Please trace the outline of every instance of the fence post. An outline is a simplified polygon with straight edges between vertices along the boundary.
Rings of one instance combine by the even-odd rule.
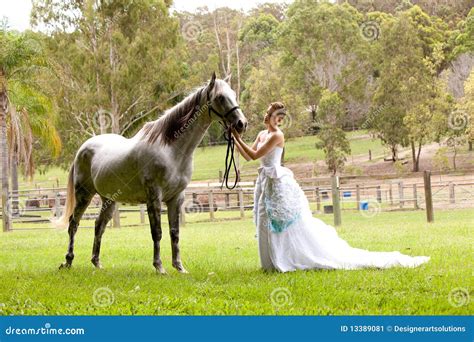
[[[144,204],[140,204],[140,223],[144,224],[145,222],[145,206]]]
[[[414,205],[414,209],[419,209],[417,199],[417,184],[415,184],[417,183],[413,184],[413,191]]]
[[[377,186],[376,190],[377,198],[378,203],[382,203],[382,195],[381,186]]]
[[[59,192],[57,194],[56,192],[55,203],[55,217],[58,218],[61,216],[61,211],[60,198],[61,196]]]
[[[360,211],[360,186],[358,183],[356,186],[356,207],[357,211]]]
[[[334,225],[336,226],[340,226],[341,224],[341,215],[339,187],[339,177],[337,176],[332,176],[332,197],[333,203],[334,221]]]
[[[392,183],[390,183],[389,186],[389,195],[390,205],[393,205],[393,196]]]
[[[433,204],[432,199],[431,178],[431,172],[427,170],[425,171],[424,172],[424,181],[425,199],[426,207],[427,221],[431,223],[432,222],[434,222]]]
[[[228,190],[225,194],[225,208],[228,208],[230,206],[229,199],[230,199],[229,197],[229,193]]]
[[[403,208],[404,202],[403,184],[403,182],[400,181],[398,184],[399,196],[399,202],[400,208]]]
[[[453,204],[455,203],[455,187],[454,183],[450,182],[449,185],[449,193],[450,203]]]
[[[316,191],[315,189],[316,195],[316,203],[317,211],[320,212],[321,210],[321,203],[320,192],[319,187],[316,187]]]
[[[213,221],[214,221],[214,208],[213,195],[213,191],[214,190],[210,189],[208,195],[208,200],[210,216],[210,220]]]
[[[241,188],[239,188],[239,190],[238,194],[239,200],[240,214],[241,218],[244,218],[245,214],[244,210],[243,197],[243,189]]]
[[[117,201],[115,204],[115,208],[113,214],[113,223],[112,227],[116,228],[120,228],[120,219],[119,204]]]

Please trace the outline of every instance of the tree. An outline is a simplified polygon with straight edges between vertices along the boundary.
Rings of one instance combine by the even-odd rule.
[[[321,129],[318,134],[320,141],[318,147],[323,149],[327,166],[330,171],[335,174],[342,169],[346,160],[346,155],[350,153],[350,145],[342,128],[344,113],[342,101],[338,94],[324,89],[317,113]]]
[[[33,24],[44,27],[53,33],[48,41],[49,56],[55,64],[58,80],[49,86],[56,89],[57,101],[60,112],[62,137],[68,140],[67,151],[63,156],[64,164],[69,164],[79,144],[87,137],[97,134],[110,132],[130,136],[152,115],[157,116],[172,104],[178,92],[184,88],[183,76],[186,70],[183,64],[185,49],[180,33],[177,19],[169,15],[170,2],[155,0],[119,1],[99,1],[93,0],[60,2],[55,0],[35,0],[32,12]]]
[[[398,147],[411,145],[412,150],[413,170],[418,172],[420,155],[422,146],[436,136],[434,128],[426,125],[427,120],[434,125],[438,124],[444,116],[446,96],[437,79],[440,73],[446,65],[446,56],[444,50],[443,42],[447,40],[447,27],[436,18],[431,18],[417,6],[413,6],[404,11],[399,12],[395,21],[386,22],[382,28],[383,34],[380,43],[378,68],[380,73],[373,101],[373,108],[384,107],[375,118],[372,128],[375,133],[392,150],[392,160],[396,162]]]
[[[9,84],[9,119],[7,123],[7,129],[9,153],[9,162],[11,171],[12,189],[11,214],[18,215],[18,167],[22,167],[24,176],[26,178],[32,179],[34,175],[37,157],[38,153],[33,153],[33,151],[43,151],[49,154],[53,160],[58,157],[61,151],[62,145],[59,134],[55,126],[57,120],[56,113],[54,106],[50,99],[39,90],[35,88],[27,87],[23,84],[12,80]],[[36,77],[32,77],[29,83],[36,82]]]
[[[305,115],[303,102],[301,96],[288,87],[287,80],[284,76],[286,69],[280,65],[281,59],[279,55],[269,55],[260,62],[260,66],[252,68],[245,84],[245,89],[242,95],[242,106],[249,121],[249,131],[245,133],[251,136],[256,136],[257,132],[264,128],[263,121],[264,114],[271,102],[282,101],[285,105],[287,109],[287,114],[282,125],[282,129],[287,137],[299,136],[303,134],[309,123],[308,119]]]
[[[327,89],[334,92],[338,92],[346,107],[348,116],[344,122],[355,128],[357,122],[363,116],[367,95],[364,90],[370,79],[371,69],[371,42],[362,35],[360,26],[364,21],[363,15],[347,3],[336,5],[328,2],[308,1],[296,1],[290,5],[287,14],[287,19],[281,25],[281,32],[278,44],[283,53],[283,65],[288,67],[290,71],[285,74],[294,92],[300,93],[307,106],[314,106],[319,102],[322,90]]]
[[[2,154],[2,204],[3,230],[8,232],[11,228],[11,223],[9,211],[11,204],[9,197],[9,173],[8,142],[10,142],[10,153],[14,170],[14,188],[18,187],[15,167],[18,161],[23,162],[25,173],[31,176],[34,169],[33,167],[32,152],[33,134],[38,135],[50,142],[56,152],[60,149],[61,144],[54,127],[54,120],[48,115],[42,115],[36,110],[48,101],[41,92],[39,85],[35,81],[38,70],[47,66],[38,41],[28,33],[21,34],[5,30],[0,30],[0,121],[1,133],[0,142]],[[28,109],[33,114],[39,114],[34,116],[28,114]],[[52,137],[45,137],[47,133],[52,134]]]
[[[474,136],[474,69],[473,69],[465,83],[465,93],[464,97],[459,100],[459,111],[452,115],[458,114],[458,117],[451,117],[451,122],[453,120],[457,120],[457,124],[453,127],[461,127],[465,126],[466,138],[469,144],[469,149],[471,152],[473,148]]]

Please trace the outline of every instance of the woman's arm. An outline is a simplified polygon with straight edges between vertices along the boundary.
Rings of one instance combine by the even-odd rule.
[[[254,150],[258,149],[257,148],[258,143],[259,141],[260,135],[261,135],[263,131],[260,131],[257,136],[257,137],[251,147]]]
[[[252,160],[243,149],[239,142],[238,142],[236,138],[234,141],[235,141],[235,146],[237,146],[239,153],[243,156],[246,161],[248,161]]]
[[[236,140],[240,145],[240,146],[249,157],[253,160],[258,159],[266,154],[272,150],[276,145],[282,141],[283,137],[283,133],[276,133],[271,136],[258,150],[255,150],[250,147],[241,139],[240,135],[234,129],[233,134]]]

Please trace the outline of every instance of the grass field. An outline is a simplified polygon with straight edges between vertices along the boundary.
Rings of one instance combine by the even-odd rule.
[[[104,270],[95,270],[90,262],[93,234],[93,229],[79,229],[76,240],[75,259],[72,269],[59,271],[58,266],[63,260],[67,245],[67,232],[63,230],[40,230],[0,233],[0,313],[4,315],[17,314],[22,315],[45,314],[51,315],[124,314],[142,315],[221,314],[239,315],[258,314],[376,315],[381,314],[406,315],[465,315],[473,313],[473,303],[458,297],[473,287],[473,240],[474,214],[472,210],[437,211],[435,224],[427,224],[423,211],[382,213],[372,218],[366,218],[355,212],[343,212],[343,226],[337,230],[352,246],[382,251],[398,250],[411,255],[430,255],[430,263],[414,269],[397,268],[385,270],[370,269],[347,271],[301,271],[283,274],[260,271],[255,230],[249,211],[245,220],[210,222],[195,222],[207,218],[207,214],[188,215],[189,219],[181,234],[181,245],[183,261],[190,274],[178,274],[172,267],[167,221],[164,217],[164,236],[162,242],[162,259],[169,274],[165,276],[156,275],[151,264],[152,246],[148,227],[108,229],[103,239],[101,260],[104,266]],[[122,224],[136,222],[138,218],[128,214]],[[320,215],[325,222],[332,223],[332,215]],[[91,226],[92,222],[83,221],[82,226]]]

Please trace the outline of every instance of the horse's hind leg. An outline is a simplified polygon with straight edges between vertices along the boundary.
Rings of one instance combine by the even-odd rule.
[[[172,266],[176,269],[181,273],[188,273],[182,264],[180,256],[179,241],[179,222],[180,208],[184,201],[184,192],[182,192],[174,199],[168,202],[167,201],[168,215],[168,220],[169,224],[170,234],[172,253]]]
[[[76,199],[76,202],[73,213],[69,219],[69,225],[68,229],[69,237],[69,242],[68,251],[65,257],[66,261],[61,264],[60,268],[69,268],[72,264],[74,257],[74,238],[81,218],[89,204],[94,194],[94,193],[87,190],[81,187],[76,187],[75,195]]]
[[[108,223],[112,217],[115,207],[115,201],[106,198],[101,196],[102,201],[102,205],[100,213],[95,222],[95,236],[94,241],[91,261],[96,268],[102,268],[99,258],[100,253],[101,241],[102,236],[105,230]]]

